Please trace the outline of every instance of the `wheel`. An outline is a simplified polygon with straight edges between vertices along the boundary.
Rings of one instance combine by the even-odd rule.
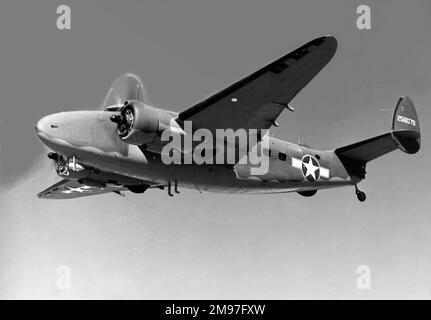
[[[357,192],[356,190],[356,193],[357,197],[360,202],[364,202],[366,199],[366,194],[363,192],[358,190]]]
[[[306,191],[298,191],[298,194],[302,195],[300,196],[309,197],[314,196],[316,194],[317,190],[308,190]]]
[[[148,186],[146,185],[128,185],[130,186],[126,186],[129,190],[130,191],[134,193],[139,194],[143,193],[147,190]]]

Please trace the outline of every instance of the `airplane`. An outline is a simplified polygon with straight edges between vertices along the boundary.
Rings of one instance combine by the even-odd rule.
[[[167,190],[170,197],[179,193],[179,187],[197,190],[201,192],[215,192],[243,194],[266,194],[296,192],[301,196],[310,197],[316,194],[317,190],[353,185],[358,200],[364,202],[367,195],[356,186],[365,178],[367,163],[396,149],[412,155],[419,151],[421,142],[418,117],[412,101],[408,96],[401,96],[395,106],[390,131],[374,137],[330,150],[315,150],[304,144],[296,144],[265,135],[256,134],[256,142],[248,147],[247,152],[266,141],[267,149],[261,148],[268,157],[268,170],[263,174],[253,174],[251,169],[254,165],[248,162],[225,164],[211,163],[165,164],[162,159],[167,142],[162,139],[164,132],[177,133],[183,137],[188,134],[184,130],[185,123],[190,122],[194,130],[203,129],[213,133],[221,129],[247,129],[266,130],[278,125],[276,120],[283,110],[295,111],[290,102],[331,60],[337,50],[337,40],[332,36],[323,36],[309,42],[191,107],[178,113],[145,104],[142,81],[134,74],[123,74],[114,81],[104,101],[102,110],[72,111],[49,115],[37,121],[36,130],[37,136],[50,151],[47,156],[54,161],[56,173],[63,179],[37,195],[41,199],[70,199],[105,193],[115,193],[124,197],[124,190],[140,194],[149,189]],[[213,153],[238,150],[237,141],[230,143],[214,141]],[[183,155],[194,151],[184,149],[175,151]],[[225,148],[219,147],[224,143]]]

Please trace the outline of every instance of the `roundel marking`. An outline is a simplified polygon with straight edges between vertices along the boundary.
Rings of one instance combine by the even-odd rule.
[[[316,158],[310,155],[306,155],[302,157],[302,173],[305,179],[311,182],[317,181],[320,175],[320,167],[319,163]]]

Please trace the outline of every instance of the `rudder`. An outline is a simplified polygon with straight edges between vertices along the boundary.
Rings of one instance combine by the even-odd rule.
[[[394,110],[392,122],[392,136],[394,140],[398,145],[399,149],[409,154],[413,154],[419,151],[421,142],[420,137],[420,129],[418,117],[415,108],[411,99],[406,96],[400,97],[396,106]]]

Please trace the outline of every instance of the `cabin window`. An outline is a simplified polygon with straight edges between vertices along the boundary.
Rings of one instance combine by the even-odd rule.
[[[281,153],[280,151],[279,155],[278,155],[280,160],[282,161],[286,161],[287,156],[286,155],[285,153]]]
[[[271,153],[271,149],[263,149],[263,152],[265,156],[271,157],[272,151]]]

